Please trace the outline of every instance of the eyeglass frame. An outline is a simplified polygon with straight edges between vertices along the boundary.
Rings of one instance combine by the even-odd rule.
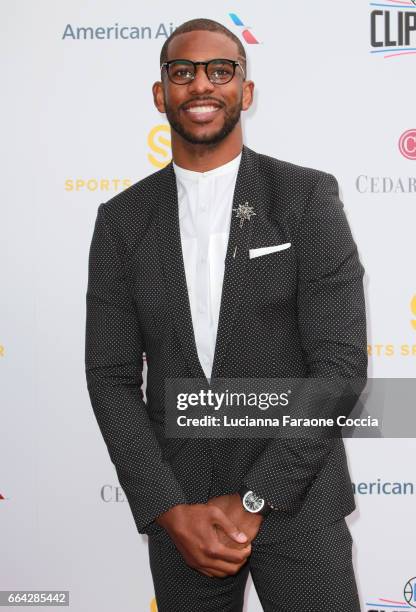
[[[195,62],[191,60],[178,58],[179,59],[170,60],[161,64],[160,68],[161,70],[166,66],[166,72],[169,79],[173,84],[180,85],[187,85],[193,81],[196,77],[198,65],[204,65],[207,78],[212,84],[217,85],[223,85],[227,84],[232,81],[235,75],[237,66],[239,66],[243,74],[243,81],[246,77],[245,72],[240,62],[236,60],[233,60],[225,58],[216,58],[206,61],[197,61]],[[216,83],[212,82],[208,75],[208,63],[223,61],[230,62],[233,66],[233,72],[232,76],[229,80],[224,83]],[[178,83],[172,80],[169,74],[169,67],[173,62],[182,62],[180,61],[192,64],[194,68],[194,75],[192,79],[187,82],[183,83]]]

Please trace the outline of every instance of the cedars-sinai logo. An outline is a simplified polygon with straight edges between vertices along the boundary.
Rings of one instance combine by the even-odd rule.
[[[385,58],[416,54],[416,0],[382,0],[378,2],[370,2],[371,11],[370,16],[371,48],[370,53],[375,54],[381,54]]]
[[[416,160],[416,128],[407,130],[400,136],[399,141],[399,149],[401,154],[406,158],[410,160]]]

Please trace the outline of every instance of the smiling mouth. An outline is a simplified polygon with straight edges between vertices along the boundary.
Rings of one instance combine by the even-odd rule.
[[[215,112],[215,111],[220,110],[218,106],[207,105],[205,106],[198,106],[192,107],[185,109],[187,112],[199,114]]]
[[[221,107],[215,105],[211,105],[207,104],[207,105],[192,106],[188,108],[183,109],[184,111],[193,123],[204,123],[212,121],[216,116],[216,115],[221,109]]]

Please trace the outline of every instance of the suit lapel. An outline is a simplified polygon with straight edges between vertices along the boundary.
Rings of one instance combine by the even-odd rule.
[[[173,320],[184,357],[189,367],[192,377],[206,379],[198,357],[195,340],[182,251],[178,210],[178,194],[175,173],[171,162],[160,173],[161,180],[159,195],[158,218],[159,251]],[[252,227],[256,220],[256,216],[244,220],[241,226],[236,210],[232,210],[230,229],[227,247],[214,359],[211,378],[219,377],[228,345],[232,335],[233,325],[239,311],[250,242]],[[236,209],[247,204],[253,208],[255,213],[258,206],[257,190],[258,172],[258,155],[244,144],[234,192],[232,208]]]
[[[161,181],[159,195],[158,218],[159,249],[172,317],[174,322],[177,334],[185,360],[188,364],[192,377],[205,379],[205,375],[198,357],[195,340],[182,251],[178,209],[178,197],[176,180],[173,166],[171,162],[161,172]]]
[[[222,368],[228,345],[232,336],[234,322],[240,311],[241,297],[244,286],[247,261],[253,226],[256,222],[257,209],[259,204],[257,194],[258,170],[258,158],[257,153],[243,145],[241,160],[237,176],[233,198],[231,223],[225,261],[224,275],[215,350],[211,379],[221,376]],[[256,214],[249,219],[244,219],[241,226],[241,219],[237,216],[239,207],[251,206]]]

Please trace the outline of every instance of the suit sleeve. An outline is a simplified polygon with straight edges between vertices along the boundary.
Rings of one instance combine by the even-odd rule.
[[[105,204],[101,204],[98,209],[89,255],[86,309],[85,365],[87,385],[93,410],[120,483],[125,493],[139,533],[147,533],[157,526],[153,522],[156,517],[175,505],[188,502],[168,463],[163,460],[160,446],[153,431],[147,412],[142,392],[143,342],[134,303],[126,283],[121,262],[115,245],[105,221]]]
[[[360,261],[339,194],[337,181],[331,174],[323,173],[310,198],[299,224],[295,245],[298,263],[297,319],[301,343],[308,370],[307,380],[295,398],[296,403],[289,411],[305,416],[329,416],[341,408],[341,414],[350,414],[367,380],[367,346],[365,302],[363,284],[364,269]],[[269,502],[276,509],[294,514],[300,510],[308,489],[328,459],[332,449],[339,440],[309,435],[301,438],[280,437],[269,443],[243,479],[244,484]],[[328,382],[328,388],[335,389],[348,385],[348,392],[331,395],[325,406],[320,392],[313,392],[321,386],[313,378]]]

